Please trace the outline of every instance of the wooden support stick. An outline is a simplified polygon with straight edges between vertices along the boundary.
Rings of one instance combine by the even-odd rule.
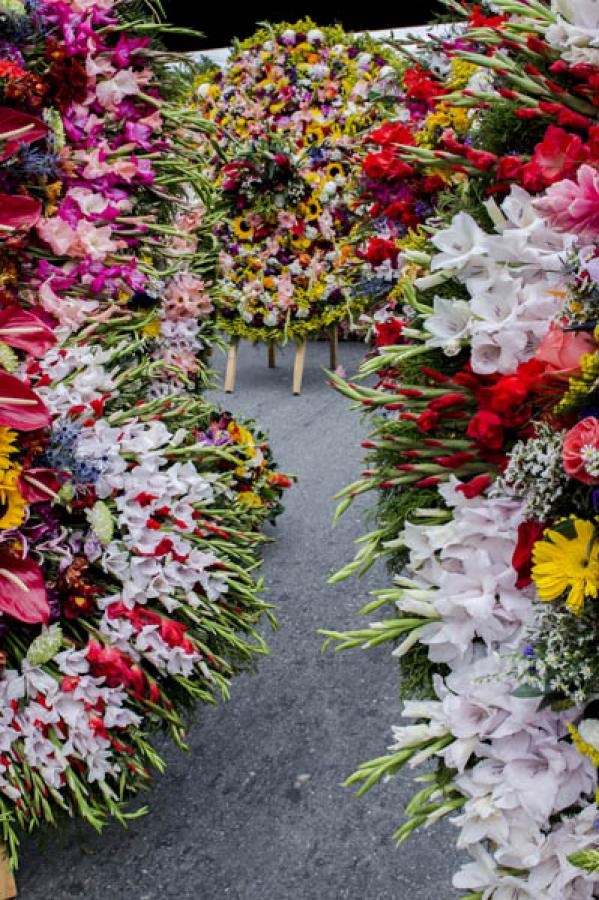
[[[296,345],[296,350],[293,374],[293,386],[292,390],[294,395],[299,395],[301,392],[303,374],[306,350],[306,341],[304,340]]]
[[[337,368],[338,364],[338,326],[335,324],[331,326],[330,333],[330,370],[333,371]]]
[[[9,867],[6,851],[2,848],[0,859],[0,900],[13,900],[17,895],[16,883],[13,875]]]
[[[235,387],[237,356],[239,339],[235,337],[232,337],[230,342],[227,359],[224,387],[224,391],[227,393],[233,393]]]
[[[276,346],[274,340],[273,342],[269,342],[268,347],[268,368],[275,368],[276,364]]]

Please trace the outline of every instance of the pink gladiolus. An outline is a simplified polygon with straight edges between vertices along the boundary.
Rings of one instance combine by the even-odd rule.
[[[0,612],[23,622],[30,624],[48,623],[50,613],[50,609],[47,598],[43,575],[38,565],[28,558],[22,559],[16,558],[3,551],[0,555]]]
[[[566,179],[549,187],[544,195],[534,202],[535,207],[549,222],[556,230],[576,233],[584,241],[595,241],[599,236],[599,171],[586,163],[578,169],[576,180]]]
[[[43,121],[32,116],[7,107],[0,107],[0,161],[6,160],[16,152],[21,144],[29,144],[47,135],[48,128]]]
[[[27,230],[34,226],[40,219],[42,208],[41,202],[33,197],[17,195],[10,195],[0,194],[0,237],[9,235],[16,230]]]

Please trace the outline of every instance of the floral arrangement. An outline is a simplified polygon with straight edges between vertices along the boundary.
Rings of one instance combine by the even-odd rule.
[[[581,899],[599,896],[597,646],[599,459],[597,380],[599,376],[597,166],[599,57],[596,49],[599,21],[593,2],[554,4],[496,0],[487,6],[446,5],[464,24],[435,33],[423,48],[411,47],[406,66],[433,74],[444,71],[469,76],[459,88],[448,82],[425,117],[415,115],[403,73],[404,101],[385,131],[399,170],[395,193],[422,198],[425,180],[439,174],[433,201],[412,224],[374,206],[371,242],[383,227],[397,281],[374,323],[375,349],[363,363],[361,376],[377,376],[374,388],[332,376],[334,386],[372,416],[364,473],[340,495],[339,515],[362,493],[377,492],[377,528],[362,538],[356,558],[332,579],[366,571],[379,558],[387,559],[393,580],[361,612],[367,616],[389,606],[391,616],[348,632],[322,632],[338,649],[392,642],[401,667],[405,725],[396,727],[389,754],[362,765],[347,781],[362,793],[402,768],[435,763],[417,778],[418,789],[395,836],[400,844],[416,829],[448,816],[457,828],[457,846],[472,857],[453,877],[466,900],[513,898]],[[444,106],[442,127],[433,131],[425,123]]]
[[[197,89],[199,112],[215,126],[215,133],[204,143],[204,152],[228,208],[228,217],[216,229],[220,241],[218,325],[230,334],[256,340],[300,339],[358,314],[369,301],[356,284],[361,259],[356,255],[361,204],[356,197],[361,136],[380,120],[385,103],[395,91],[393,54],[367,37],[348,36],[339,28],[318,28],[307,19],[292,25],[269,26],[235,47],[226,69],[203,75]]]
[[[215,210],[209,185],[197,172],[194,152],[206,124],[182,105],[192,73],[176,68],[156,39],[161,27],[126,0],[0,0],[0,524],[0,831],[12,864],[17,864],[19,832],[78,815],[99,831],[110,815],[124,823],[145,811],[128,812],[127,801],[165,767],[148,735],[160,726],[184,747],[186,713],[196,704],[228,696],[231,678],[268,649],[255,627],[263,615],[272,618],[257,572],[264,520],[276,516],[288,479],[275,470],[267,442],[254,423],[237,421],[201,396],[210,381],[209,356],[214,337]]]

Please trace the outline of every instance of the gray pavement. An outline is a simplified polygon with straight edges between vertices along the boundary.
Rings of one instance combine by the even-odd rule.
[[[389,837],[402,821],[401,808],[414,789],[411,773],[402,774],[359,800],[339,784],[361,761],[385,753],[392,723],[398,723],[397,672],[388,648],[322,655],[317,627],[354,627],[356,609],[366,600],[368,590],[386,583],[384,571],[372,571],[360,584],[354,580],[329,588],[326,576],[352,558],[352,541],[362,533],[362,507],[351,509],[331,531],[332,495],[359,473],[363,427],[344,399],[327,387],[321,368],[329,362],[326,343],[309,345],[302,396],[291,396],[292,347],[282,353],[276,370],[267,370],[265,349],[241,345],[237,389],[234,397],[216,396],[225,407],[254,417],[269,430],[280,469],[298,474],[301,483],[288,493],[286,508],[276,527],[277,542],[266,549],[264,569],[269,599],[279,604],[280,630],[270,637],[271,656],[261,661],[257,674],[234,683],[232,702],[200,712],[191,731],[189,756],[167,748],[169,767],[149,797],[150,814],[124,831],[115,824],[100,837],[79,825],[44,843],[24,840],[19,883],[21,900],[306,900],[449,900],[456,897],[449,884],[456,861],[454,827],[440,824],[396,850]],[[353,373],[364,351],[360,344],[340,344],[340,363]]]

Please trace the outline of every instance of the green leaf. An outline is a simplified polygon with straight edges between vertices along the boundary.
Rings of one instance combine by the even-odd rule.
[[[587,850],[573,853],[568,857],[568,861],[574,866],[589,872],[599,871],[599,850]]]
[[[519,699],[525,699],[536,698],[544,696],[544,692],[540,689],[531,685],[521,685],[512,692],[512,696]]]

